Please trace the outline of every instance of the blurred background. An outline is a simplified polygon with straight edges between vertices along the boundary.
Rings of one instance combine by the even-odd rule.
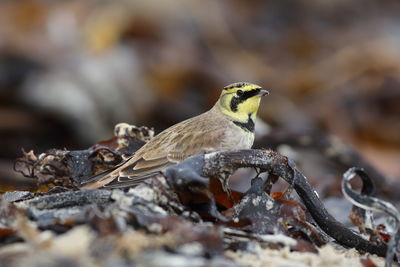
[[[351,145],[374,166],[388,177],[400,178],[400,2],[396,0],[378,1],[313,0],[269,1],[120,0],[108,1],[1,0],[0,5],[0,181],[14,182],[19,175],[13,172],[13,161],[22,155],[21,148],[41,153],[51,148],[74,150],[86,148],[100,140],[112,137],[114,125],[120,122],[154,127],[156,133],[173,124],[209,109],[217,99],[223,86],[236,81],[247,81],[259,84],[272,93],[264,99],[258,116],[266,123],[258,131],[259,136],[278,130],[291,133],[316,132],[336,137]],[[334,177],[341,177],[342,170],[332,170]],[[315,165],[312,156],[308,165]],[[292,155],[293,151],[282,149]]]

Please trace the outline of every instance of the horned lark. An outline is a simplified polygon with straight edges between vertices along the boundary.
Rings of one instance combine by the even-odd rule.
[[[269,93],[257,85],[245,82],[238,82],[224,87],[217,103],[207,112],[174,125],[157,135],[149,141],[142,147],[130,158],[112,169],[93,177],[81,188],[98,188],[102,187],[111,188],[134,186],[157,173],[162,169],[180,162],[189,157],[205,151],[214,151],[240,149],[247,149],[252,147],[254,139],[254,132],[256,115],[260,103],[261,97]]]

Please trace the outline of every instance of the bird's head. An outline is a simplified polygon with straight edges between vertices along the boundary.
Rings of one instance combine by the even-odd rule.
[[[260,86],[253,84],[245,82],[237,82],[224,87],[219,99],[216,105],[218,106],[222,113],[233,119],[237,121],[243,122],[247,121],[249,117],[254,120],[260,104],[261,97],[270,94],[267,90],[262,89]]]

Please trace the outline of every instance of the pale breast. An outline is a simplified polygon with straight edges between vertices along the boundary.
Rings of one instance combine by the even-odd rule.
[[[234,124],[235,123],[230,122],[229,126],[225,130],[225,134],[224,139],[221,145],[222,145],[220,149],[223,150],[246,149],[248,149],[252,147],[254,140],[254,134],[250,132],[242,130],[242,129]]]

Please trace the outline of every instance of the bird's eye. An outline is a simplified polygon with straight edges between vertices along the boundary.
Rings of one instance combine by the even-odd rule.
[[[235,93],[239,96],[242,96],[244,92],[241,90],[239,90]]]

